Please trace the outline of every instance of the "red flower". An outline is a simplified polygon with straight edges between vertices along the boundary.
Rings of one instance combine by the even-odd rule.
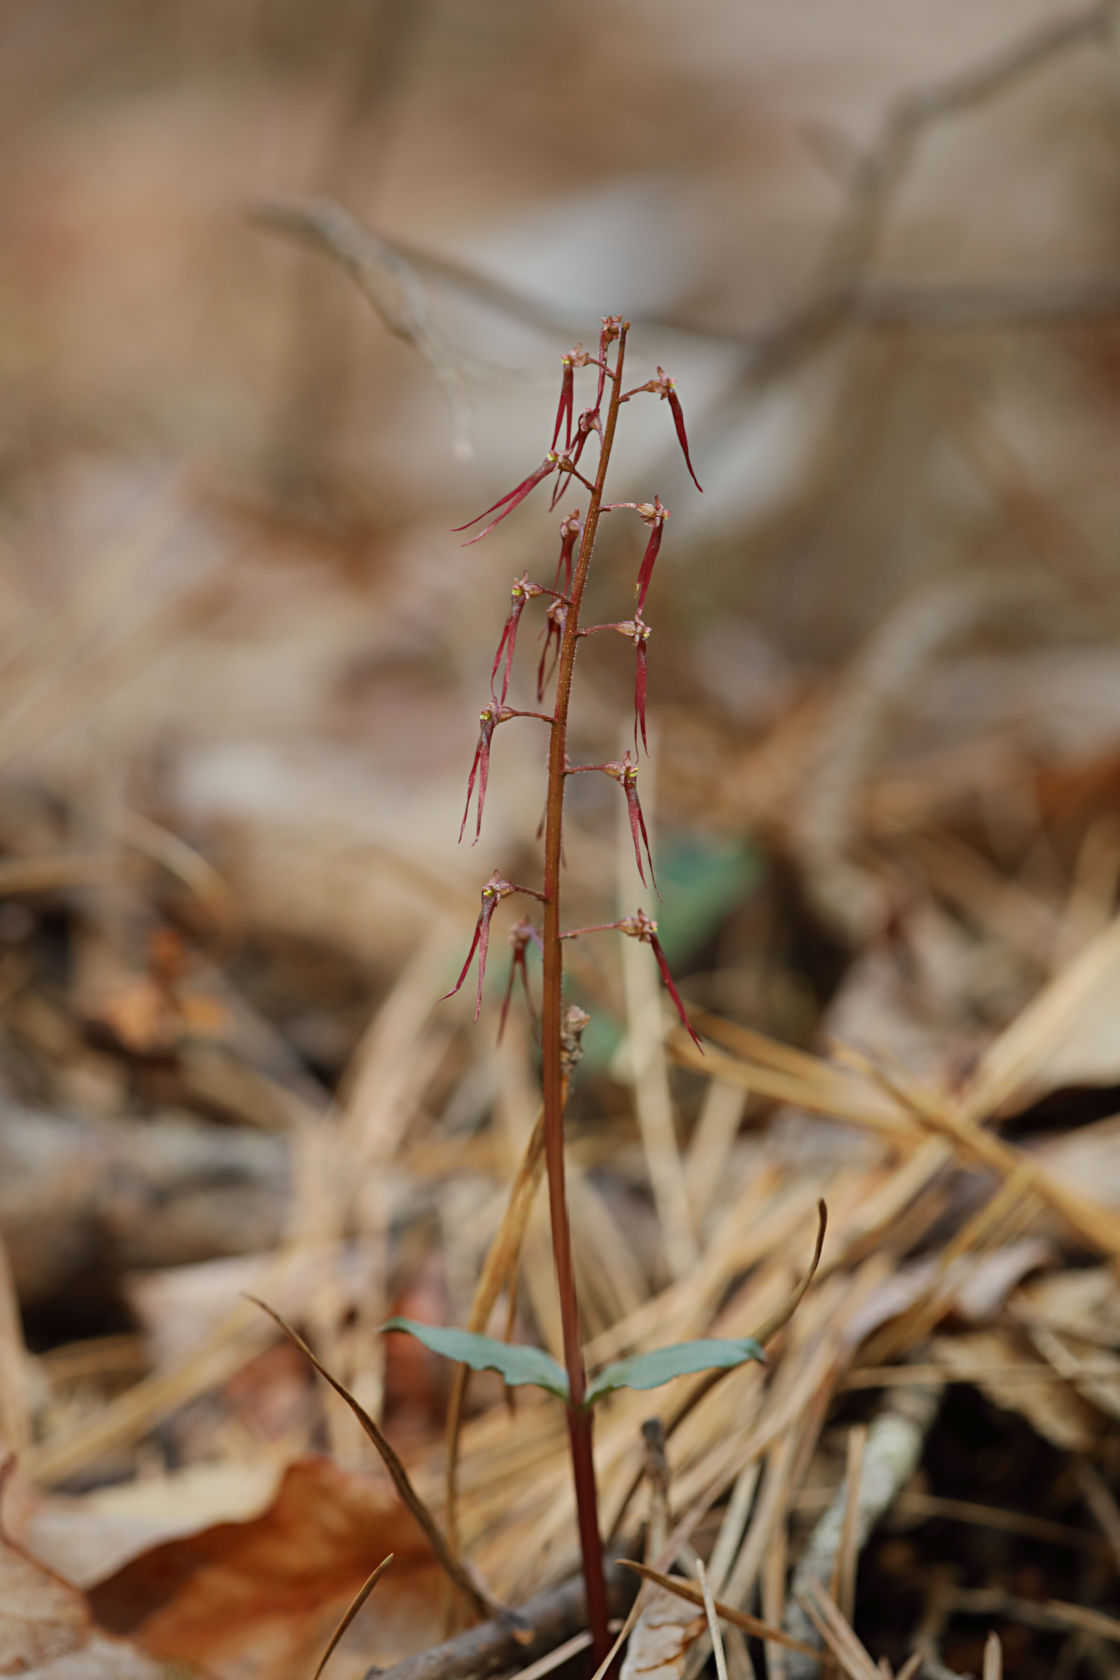
[[[662,980],[671,997],[683,1025],[698,1048],[703,1051],[702,1042],[689,1020],[682,1001],[675,985],[662,948],[657,937],[658,923],[639,908],[633,917],[617,924],[620,931],[650,945],[658,965]]]
[[[637,504],[636,509],[650,529],[650,534],[637,579],[636,592],[638,596],[637,611],[640,614],[646,598],[652,575],[653,567],[659,551],[664,524],[670,515],[669,510],[661,504],[659,498],[655,496],[653,503]]]
[[[503,675],[500,702],[503,706],[507,696],[519,620],[527,601],[547,591],[530,582],[527,571],[519,579],[515,579],[511,591],[511,606],[494,659],[491,675],[491,693],[494,698],[494,683],[500,660],[505,649],[505,664]]]
[[[648,662],[648,640],[652,632],[637,613],[633,622],[633,638],[636,650],[635,717],[635,754],[638,750],[638,734],[640,726],[642,744],[648,754],[648,743],[646,733],[646,701]]]
[[[631,640],[636,650],[635,713],[634,740],[637,754],[639,733],[648,756],[648,743],[646,731],[646,704],[648,665],[648,642],[652,632],[650,626],[643,620],[639,610],[631,620],[593,627],[580,634],[587,634],[600,629],[612,629]]]
[[[532,942],[541,947],[540,936],[528,917],[523,917],[510,929],[509,939],[512,950],[512,955],[506,991],[502,1002],[497,1042],[501,1043],[504,1032],[516,977],[520,971],[528,1010],[534,1033],[537,1027],[536,1015],[531,994],[526,959],[527,946]]]
[[[537,674],[537,701],[543,700],[544,687],[559,657],[568,609],[568,602],[558,597],[548,607],[546,617],[545,639]],[[548,668],[550,651],[552,655],[552,667]]]
[[[478,788],[476,835],[471,845],[478,843],[488,780],[490,750],[493,733],[498,724],[515,715],[512,709],[492,701],[482,708],[480,715],[480,733],[469,777],[465,809],[459,836],[461,843],[477,776]]]
[[[594,486],[577,470],[578,462],[591,432],[596,431],[602,440],[602,428],[597,408],[582,411],[576,423],[574,445],[559,463],[561,471],[576,476],[589,490],[594,491]],[[563,493],[563,479],[555,485],[549,505],[550,511],[557,505]]]
[[[607,347],[619,338],[623,319],[618,315],[602,318],[598,359],[599,375],[595,411],[597,415],[603,399],[607,370]]]
[[[474,1018],[476,1023],[480,1014],[491,918],[500,901],[519,890],[500,877],[496,869],[481,891],[481,907],[468,954],[456,983],[440,1002],[453,995],[461,988],[477,949],[479,953],[477,997]]]
[[[660,898],[655,879],[649,841],[637,791],[638,767],[627,750],[621,762],[614,761],[598,767],[621,784],[626,797],[630,824],[638,871],[644,886],[646,882],[641,851],[643,843],[650,870],[650,879],[654,890]]]
[[[556,588],[560,588],[562,572],[564,576],[564,593],[570,593],[572,583],[575,548],[577,541],[581,538],[583,528],[579,509],[576,509],[561,522],[560,531],[562,543],[555,581]]]
[[[627,393],[627,397],[634,394],[647,391],[655,393],[663,400],[668,400],[674,423],[676,432],[686,463],[687,468],[698,490],[702,491],[691,462],[682,406],[676,391],[673,379],[658,365],[657,377]]]
[[[442,1001],[458,992],[464,982],[477,948],[479,954],[478,983],[474,1021],[479,1020],[491,922],[493,914],[499,903],[512,894],[521,893],[544,902],[544,895],[532,889],[509,883],[495,870],[481,891],[481,906],[470,948],[459,976],[454,986],[443,996]]]
[[[565,450],[569,449],[571,444],[571,433],[574,409],[574,371],[575,359],[581,352],[582,346],[577,346],[574,352],[562,356],[562,387],[555,422],[552,449],[556,449],[562,423],[566,422],[565,439]]]
[[[640,731],[642,742],[648,754],[648,742],[646,736],[646,717],[645,713],[648,669],[648,641],[652,631],[642,618],[639,611],[632,620],[590,626],[579,631],[580,637],[606,630],[614,630],[633,642],[636,652],[635,707],[635,752],[638,752],[638,736]]]
[[[658,923],[639,908],[633,917],[610,923],[593,925],[561,932],[560,939],[573,939],[585,934],[602,931],[619,931],[651,946],[664,984],[669,992],[683,1025],[698,1048],[703,1052],[702,1042],[690,1022],[674,982],[657,935]]]

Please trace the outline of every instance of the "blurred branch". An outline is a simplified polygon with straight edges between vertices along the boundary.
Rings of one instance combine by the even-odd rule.
[[[369,1669],[364,1680],[480,1680],[506,1669],[520,1669],[545,1656],[586,1627],[586,1610],[582,1578],[574,1578],[531,1598],[520,1607],[519,1620],[532,1630],[529,1638],[503,1621],[484,1622],[442,1644],[403,1659],[389,1668]],[[606,1572],[611,1614],[625,1614],[633,1600],[637,1583],[612,1559]]]
[[[915,287],[864,285],[852,297],[851,316],[861,325],[889,329],[896,327],[927,329],[1044,328],[1120,318],[1120,272],[1089,279],[1046,282],[1025,286],[970,287],[966,286]]]
[[[428,365],[451,406],[454,449],[461,458],[470,455],[469,408],[464,380],[464,358],[455,355],[440,339],[430,324],[426,295],[410,264],[393,245],[362,225],[343,208],[329,199],[263,201],[250,209],[251,218],[263,226],[292,237],[324,253],[343,266],[380,317],[389,332],[417,350]]]
[[[1066,18],[1032,29],[985,59],[917,91],[900,96],[886,109],[877,137],[857,169],[845,205],[824,250],[808,299],[758,342],[746,375],[752,382],[766,378],[813,349],[853,319],[881,325],[1041,324],[1084,317],[1087,287],[1044,287],[1037,293],[1001,287],[969,292],[901,288],[864,292],[860,279],[872,258],[895,193],[907,173],[925,132],[940,122],[984,103],[1069,51],[1086,43],[1107,44],[1120,0],[1093,0],[1092,4]],[[1120,305],[1120,285],[1110,288],[1110,314]]]
[[[767,380],[817,349],[843,327],[854,324],[877,329],[949,330],[994,327],[1040,329],[1120,316],[1120,273],[1087,279],[986,287],[878,285],[863,279],[894,198],[929,128],[981,105],[1080,45],[1107,44],[1120,8],[1120,0],[1095,0],[1081,11],[1033,29],[978,62],[895,100],[886,110],[875,139],[858,166],[836,224],[826,240],[807,298],[771,327],[755,332],[683,319],[671,313],[634,319],[637,324],[748,352],[743,375],[751,384]],[[446,345],[432,327],[421,273],[451,285],[458,292],[550,334],[575,330],[565,312],[469,265],[385,240],[329,199],[270,199],[253,206],[249,214],[261,225],[309,244],[345,267],[391,333],[419,351],[451,403],[457,454],[468,453],[466,377],[492,381],[496,369]]]

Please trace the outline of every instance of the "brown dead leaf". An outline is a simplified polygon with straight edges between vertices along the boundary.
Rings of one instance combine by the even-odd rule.
[[[118,1680],[158,1680],[164,1669],[126,1644],[103,1636],[93,1627],[89,1609],[82,1595],[14,1544],[0,1538],[0,1673],[24,1675],[29,1680]]]
[[[152,1548],[223,1522],[246,1522],[267,1510],[275,1498],[282,1473],[281,1465],[266,1458],[247,1458],[243,1461],[192,1465],[165,1475],[152,1474],[92,1490],[78,1497],[39,1495],[19,1534],[37,1558],[86,1591],[123,1569],[130,1561],[151,1552]]]
[[[156,1657],[200,1665],[220,1680],[278,1680],[298,1671],[312,1672],[344,1607],[388,1551],[396,1553],[391,1586],[383,1589],[347,1637],[347,1645],[362,1639],[361,1664],[389,1662],[432,1643],[438,1635],[438,1596],[441,1578],[417,1526],[382,1482],[345,1472],[325,1459],[305,1459],[289,1467],[275,1500],[261,1516],[244,1523],[222,1523],[152,1549],[93,1590],[89,1598],[96,1622],[108,1632],[130,1636]],[[346,1667],[342,1651],[332,1659],[332,1672],[344,1675]]]

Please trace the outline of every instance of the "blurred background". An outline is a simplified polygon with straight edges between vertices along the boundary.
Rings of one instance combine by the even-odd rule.
[[[688,478],[666,406],[649,397],[625,410],[612,494],[673,510],[649,599],[651,760],[641,779],[661,887],[663,943],[692,1007],[806,1050],[835,1034],[958,1091],[996,1036],[1112,922],[1120,857],[1120,668],[1115,660],[1120,370],[1120,64],[1110,3],[670,0],[189,0],[6,7],[0,73],[6,166],[0,178],[0,1083],[0,1230],[6,1245],[0,1423],[23,1457],[42,1555],[57,1492],[70,1534],[93,1491],[210,1464],[268,1476],[326,1444],[343,1465],[361,1456],[349,1419],[321,1416],[299,1365],[237,1301],[249,1286],[298,1317],[325,1360],[408,1439],[437,1440],[445,1380],[424,1357],[384,1352],[370,1333],[388,1309],[461,1323],[535,1108],[532,1036],[517,1004],[502,1054],[493,1045],[507,956],[498,923],[482,1023],[470,1025],[472,987],[436,1009],[464,957],[487,874],[532,881],[546,770],[540,730],[524,721],[498,734],[481,843],[455,845],[480,708],[515,575],[552,582],[559,517],[541,490],[473,548],[451,532],[536,467],[551,437],[562,355],[617,310],[630,319],[633,384],[665,367],[678,381],[702,496]],[[572,1120],[584,1230],[616,1232],[585,1286],[589,1330],[600,1334],[690,1275],[749,1166],[805,1190],[790,1256],[811,1248],[814,1197],[833,1173],[881,1170],[868,1137],[782,1109],[749,1079],[680,1070],[650,971],[607,940],[573,954],[572,992],[593,1014]],[[1062,1131],[1112,1115],[1120,1066],[1106,1010],[1077,1039],[1064,1029],[1006,1108]],[[572,921],[629,915],[641,898],[612,784],[574,786],[567,844]],[[573,737],[582,759],[618,757],[632,723],[631,652],[605,637],[581,653]],[[524,1527],[480,1505],[471,1521],[504,1588],[568,1556],[552,1529],[526,1552]],[[624,619],[645,533],[620,514],[600,542],[590,613]],[[520,1334],[553,1336],[545,1233],[532,1227]],[[511,701],[531,706],[538,623],[524,618]],[[940,1202],[890,1250],[900,1262],[939,1236]],[[1086,1181],[1120,1201],[1113,1157]],[[1074,1110],[1030,1106],[1076,1086]],[[1065,1231],[1049,1253],[1087,1260]]]

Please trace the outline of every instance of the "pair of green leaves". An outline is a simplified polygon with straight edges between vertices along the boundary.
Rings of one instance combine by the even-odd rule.
[[[568,1376],[561,1365],[541,1349],[523,1345],[509,1344],[493,1338],[452,1328],[428,1325],[396,1316],[381,1326],[384,1331],[405,1331],[437,1354],[467,1365],[474,1370],[495,1369],[508,1386],[534,1385],[545,1389],[567,1403],[569,1396]],[[589,1406],[621,1387],[642,1390],[653,1389],[680,1376],[715,1369],[730,1369],[752,1360],[765,1363],[765,1355],[759,1343],[751,1338],[733,1339],[705,1339],[680,1343],[609,1364],[588,1384],[583,1404]]]

